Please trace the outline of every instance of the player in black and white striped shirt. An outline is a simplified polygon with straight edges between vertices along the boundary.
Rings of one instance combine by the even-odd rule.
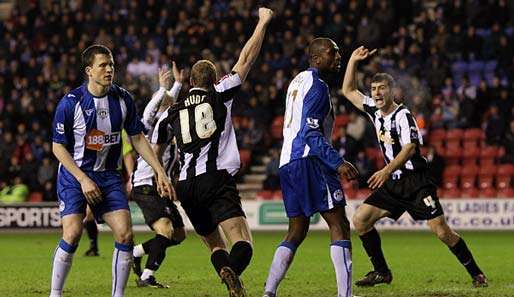
[[[379,283],[390,283],[392,279],[392,274],[387,265],[382,251],[380,237],[374,226],[375,222],[384,217],[390,217],[396,220],[406,211],[416,220],[427,220],[429,228],[445,243],[467,270],[473,280],[473,285],[477,287],[487,286],[487,279],[474,260],[470,251],[461,237],[449,227],[444,217],[443,211],[437,196],[437,189],[429,176],[427,162],[420,154],[421,137],[413,116],[406,107],[395,103],[393,96],[394,79],[386,73],[376,73],[371,81],[371,98],[364,95],[356,87],[355,75],[358,62],[365,59],[375,52],[359,46],[352,54],[347,66],[342,89],[344,96],[356,107],[367,114],[375,126],[378,140],[387,165],[372,175],[368,182],[370,188],[375,190],[357,210],[353,217],[353,223],[362,241],[364,247],[374,267],[364,278],[355,283],[359,286],[372,286]]]
[[[155,233],[155,237],[141,244],[136,245],[133,250],[133,269],[137,276],[136,283],[138,287],[148,287],[165,288],[169,286],[157,282],[154,275],[166,257],[166,249],[171,246],[177,245],[185,239],[185,232],[182,218],[175,204],[169,199],[160,196],[156,190],[153,169],[139,155],[136,168],[132,176],[133,188],[132,192],[133,200],[138,204],[145,218],[145,222]],[[153,94],[152,98],[147,104],[144,110],[142,121],[145,127],[145,137],[150,138],[159,118],[163,113],[178,97],[184,78],[183,70],[179,70],[173,61],[171,70],[159,69],[159,90]],[[169,142],[166,146],[162,146],[157,155],[168,176],[172,177],[172,168],[175,162],[175,145]],[[147,253],[148,255],[144,270],[140,270],[142,258]],[[173,75],[175,81],[170,91],[171,75]]]
[[[193,87],[185,98],[174,104],[160,120],[152,140],[157,146],[168,143],[174,136],[180,153],[181,172],[176,187],[177,196],[197,233],[201,235],[211,252],[211,262],[228,289],[231,297],[243,297],[247,295],[239,277],[249,264],[253,253],[251,234],[243,211],[233,175],[238,171],[240,164],[239,154],[231,117],[231,107],[235,95],[240,88],[260,51],[267,27],[274,13],[268,8],[258,8],[259,20],[252,35],[242,49],[238,60],[231,73],[223,78],[216,84],[217,76],[216,66],[211,62],[206,60],[197,61],[192,67],[190,80]],[[223,230],[228,240],[233,244],[229,254],[218,225]]]

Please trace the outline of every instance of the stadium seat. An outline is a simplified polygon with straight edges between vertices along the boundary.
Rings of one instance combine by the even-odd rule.
[[[461,193],[460,189],[456,188],[451,188],[453,189],[446,189],[442,192],[441,197],[448,198],[461,198]]]
[[[457,165],[451,165],[453,166],[448,166],[444,169],[443,176],[443,185],[444,189],[452,189],[457,188],[457,184],[458,178],[461,172],[461,167]]]
[[[502,189],[498,189],[497,193],[497,197],[500,198],[514,198],[514,189],[512,188],[506,188]]]
[[[281,190],[277,190],[273,191],[272,199],[275,200],[281,200],[283,199],[282,192]]]
[[[483,190],[484,189],[488,189],[493,187],[493,177],[490,175],[479,175],[478,186],[479,184],[479,189]]]
[[[283,116],[277,116],[273,121],[271,127],[271,135],[273,139],[280,139],[283,137],[282,130],[283,130],[284,118]]]
[[[474,163],[476,160],[480,155],[480,150],[478,146],[474,145],[464,145],[463,150],[462,159],[463,157],[463,162],[469,163],[471,161]]]
[[[463,138],[464,141],[474,141],[483,140],[485,137],[485,135],[482,129],[474,128],[470,128],[472,129],[467,129],[464,131]]]
[[[461,197],[464,198],[477,198],[479,197],[479,193],[478,189],[474,188],[469,188],[465,189],[462,189],[461,192]]]
[[[497,172],[495,173],[499,176],[512,175],[514,175],[514,165],[512,164],[502,164],[497,167]]]
[[[264,190],[256,193],[256,199],[261,200],[271,200],[273,196],[273,191],[265,190]]]
[[[335,128],[336,130],[342,126],[346,126],[348,124],[349,120],[349,116],[346,114],[339,114],[335,119],[335,124],[334,122]]]
[[[462,189],[466,189],[475,188],[476,176],[477,175],[466,175],[460,177],[460,188]]]
[[[446,158],[447,165],[458,165],[460,160],[462,156],[462,149],[458,148],[447,148],[445,151],[443,156]]]
[[[446,130],[442,129],[438,129],[434,130],[430,133],[429,140],[430,143],[433,144],[436,142],[442,142],[445,140],[446,136]]]
[[[463,135],[464,133],[462,129],[455,128],[457,129],[451,129],[447,131],[446,136],[446,140],[449,141],[460,141],[463,137]]]
[[[483,165],[478,168],[480,168],[478,173],[480,176],[484,176],[493,177],[496,173],[497,169],[496,166],[492,165]]]
[[[510,175],[497,175],[496,178],[496,187],[499,189],[503,189],[510,188],[512,185],[512,176]]]
[[[481,149],[480,156],[481,159],[495,159],[497,155],[498,151],[498,148],[494,146],[486,146]]]
[[[31,192],[27,200],[29,202],[42,202],[43,200],[43,194],[40,192]]]
[[[496,189],[492,188],[486,188],[488,189],[484,189],[480,190],[479,195],[480,198],[495,198],[497,197],[497,193]]]

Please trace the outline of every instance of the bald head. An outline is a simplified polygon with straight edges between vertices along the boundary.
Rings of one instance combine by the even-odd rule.
[[[328,38],[316,38],[310,42],[309,47],[309,59],[312,61],[315,56],[319,56],[326,52],[328,50],[332,48],[335,44],[335,42]]]
[[[310,42],[308,52],[309,56],[309,60],[310,66],[318,69],[323,72],[328,71],[333,72],[339,69],[340,58],[339,49],[337,45],[334,41],[329,38],[316,38]]]

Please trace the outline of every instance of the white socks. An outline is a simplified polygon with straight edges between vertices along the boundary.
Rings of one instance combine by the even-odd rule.
[[[145,252],[143,248],[142,244],[137,244],[139,245],[134,246],[133,251],[133,256],[136,257],[143,257],[145,254]]]
[[[269,272],[265,287],[265,292],[270,292],[275,294],[278,286],[282,279],[284,278],[287,271],[293,260],[295,252],[297,247],[289,242],[285,241],[280,244],[276,250]]]
[[[348,240],[338,240],[331,243],[330,250],[331,258],[335,269],[338,291],[338,297],[352,297],[352,269],[351,246],[351,242]]]
[[[113,255],[112,264],[112,297],[124,297],[124,292],[129,275],[132,261],[132,257],[133,247],[131,244],[122,244],[115,241],[115,247]]]
[[[60,297],[64,286],[65,280],[71,267],[73,255],[77,248],[77,245],[71,245],[61,239],[55,251],[52,272],[51,288],[50,297]]]

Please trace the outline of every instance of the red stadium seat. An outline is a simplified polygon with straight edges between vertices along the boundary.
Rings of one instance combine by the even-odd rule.
[[[475,188],[476,176],[477,175],[464,175],[466,176],[461,176],[460,181],[460,188],[462,189],[466,189]]]
[[[479,195],[480,198],[495,198],[497,197],[497,193],[496,189],[492,188],[486,188],[488,189],[484,189],[480,190]]]
[[[458,140],[448,140],[446,144],[446,148],[449,149],[453,149],[460,150],[461,148],[460,141]]]
[[[477,176],[479,172],[480,168],[478,166],[474,165],[469,165],[471,166],[463,166],[461,169],[461,171],[460,175],[463,176]]]
[[[456,141],[460,141],[463,137],[464,133],[462,129],[451,129],[447,131],[446,136],[446,140],[449,141],[453,140]]]
[[[265,190],[257,192],[256,197],[256,199],[263,200],[271,200],[273,196],[273,191]]]
[[[342,126],[346,126],[348,124],[349,120],[349,116],[346,114],[339,114],[335,119],[335,123],[334,123],[336,130]]]
[[[273,139],[281,139],[283,135],[282,133],[284,122],[284,117],[282,116],[278,116],[274,118],[274,119],[271,126],[271,135]]]
[[[512,188],[506,188],[502,189],[499,189],[497,192],[497,197],[500,198],[514,198],[514,189]]]
[[[481,176],[486,176],[493,177],[495,174],[497,170],[495,166],[493,165],[482,165],[481,167],[480,165],[479,174]]]
[[[475,162],[476,158],[478,158],[480,155],[480,150],[478,146],[464,146],[463,149],[463,155],[462,153],[463,161],[466,162]]]
[[[277,190],[273,192],[272,199],[275,200],[281,200],[283,199],[282,192],[281,190]]]
[[[446,130],[442,129],[436,129],[438,130],[434,130],[430,133],[429,140],[430,144],[432,144],[432,145],[436,142],[440,142],[442,143],[446,138]]]
[[[31,192],[27,200],[29,202],[42,202],[43,200],[43,194],[40,192]]]
[[[512,176],[508,175],[499,175],[497,176],[496,177],[496,187],[499,189],[503,189],[510,188],[512,185]]]
[[[498,148],[494,146],[486,146],[481,149],[480,156],[481,159],[495,159],[497,155],[498,151]]]
[[[475,188],[470,188],[466,189],[462,189],[461,193],[461,197],[464,198],[477,198],[479,197],[479,193],[477,189]]]
[[[459,148],[449,148],[445,150],[444,156],[448,165],[458,165],[462,155],[462,150]]]
[[[478,183],[479,185],[479,189],[483,190],[484,189],[488,189],[493,187],[493,179],[492,175],[479,175],[479,179]]]
[[[477,128],[473,128],[471,129],[466,129],[464,132],[463,137],[464,141],[469,141],[471,140],[476,142],[485,138],[485,134],[484,134],[483,130]]]
[[[460,189],[456,188],[451,188],[453,189],[447,189],[442,192],[441,197],[448,198],[461,198],[461,193]]]
[[[512,164],[502,164],[497,167],[497,175],[501,176],[508,175],[514,175],[514,165]]]

